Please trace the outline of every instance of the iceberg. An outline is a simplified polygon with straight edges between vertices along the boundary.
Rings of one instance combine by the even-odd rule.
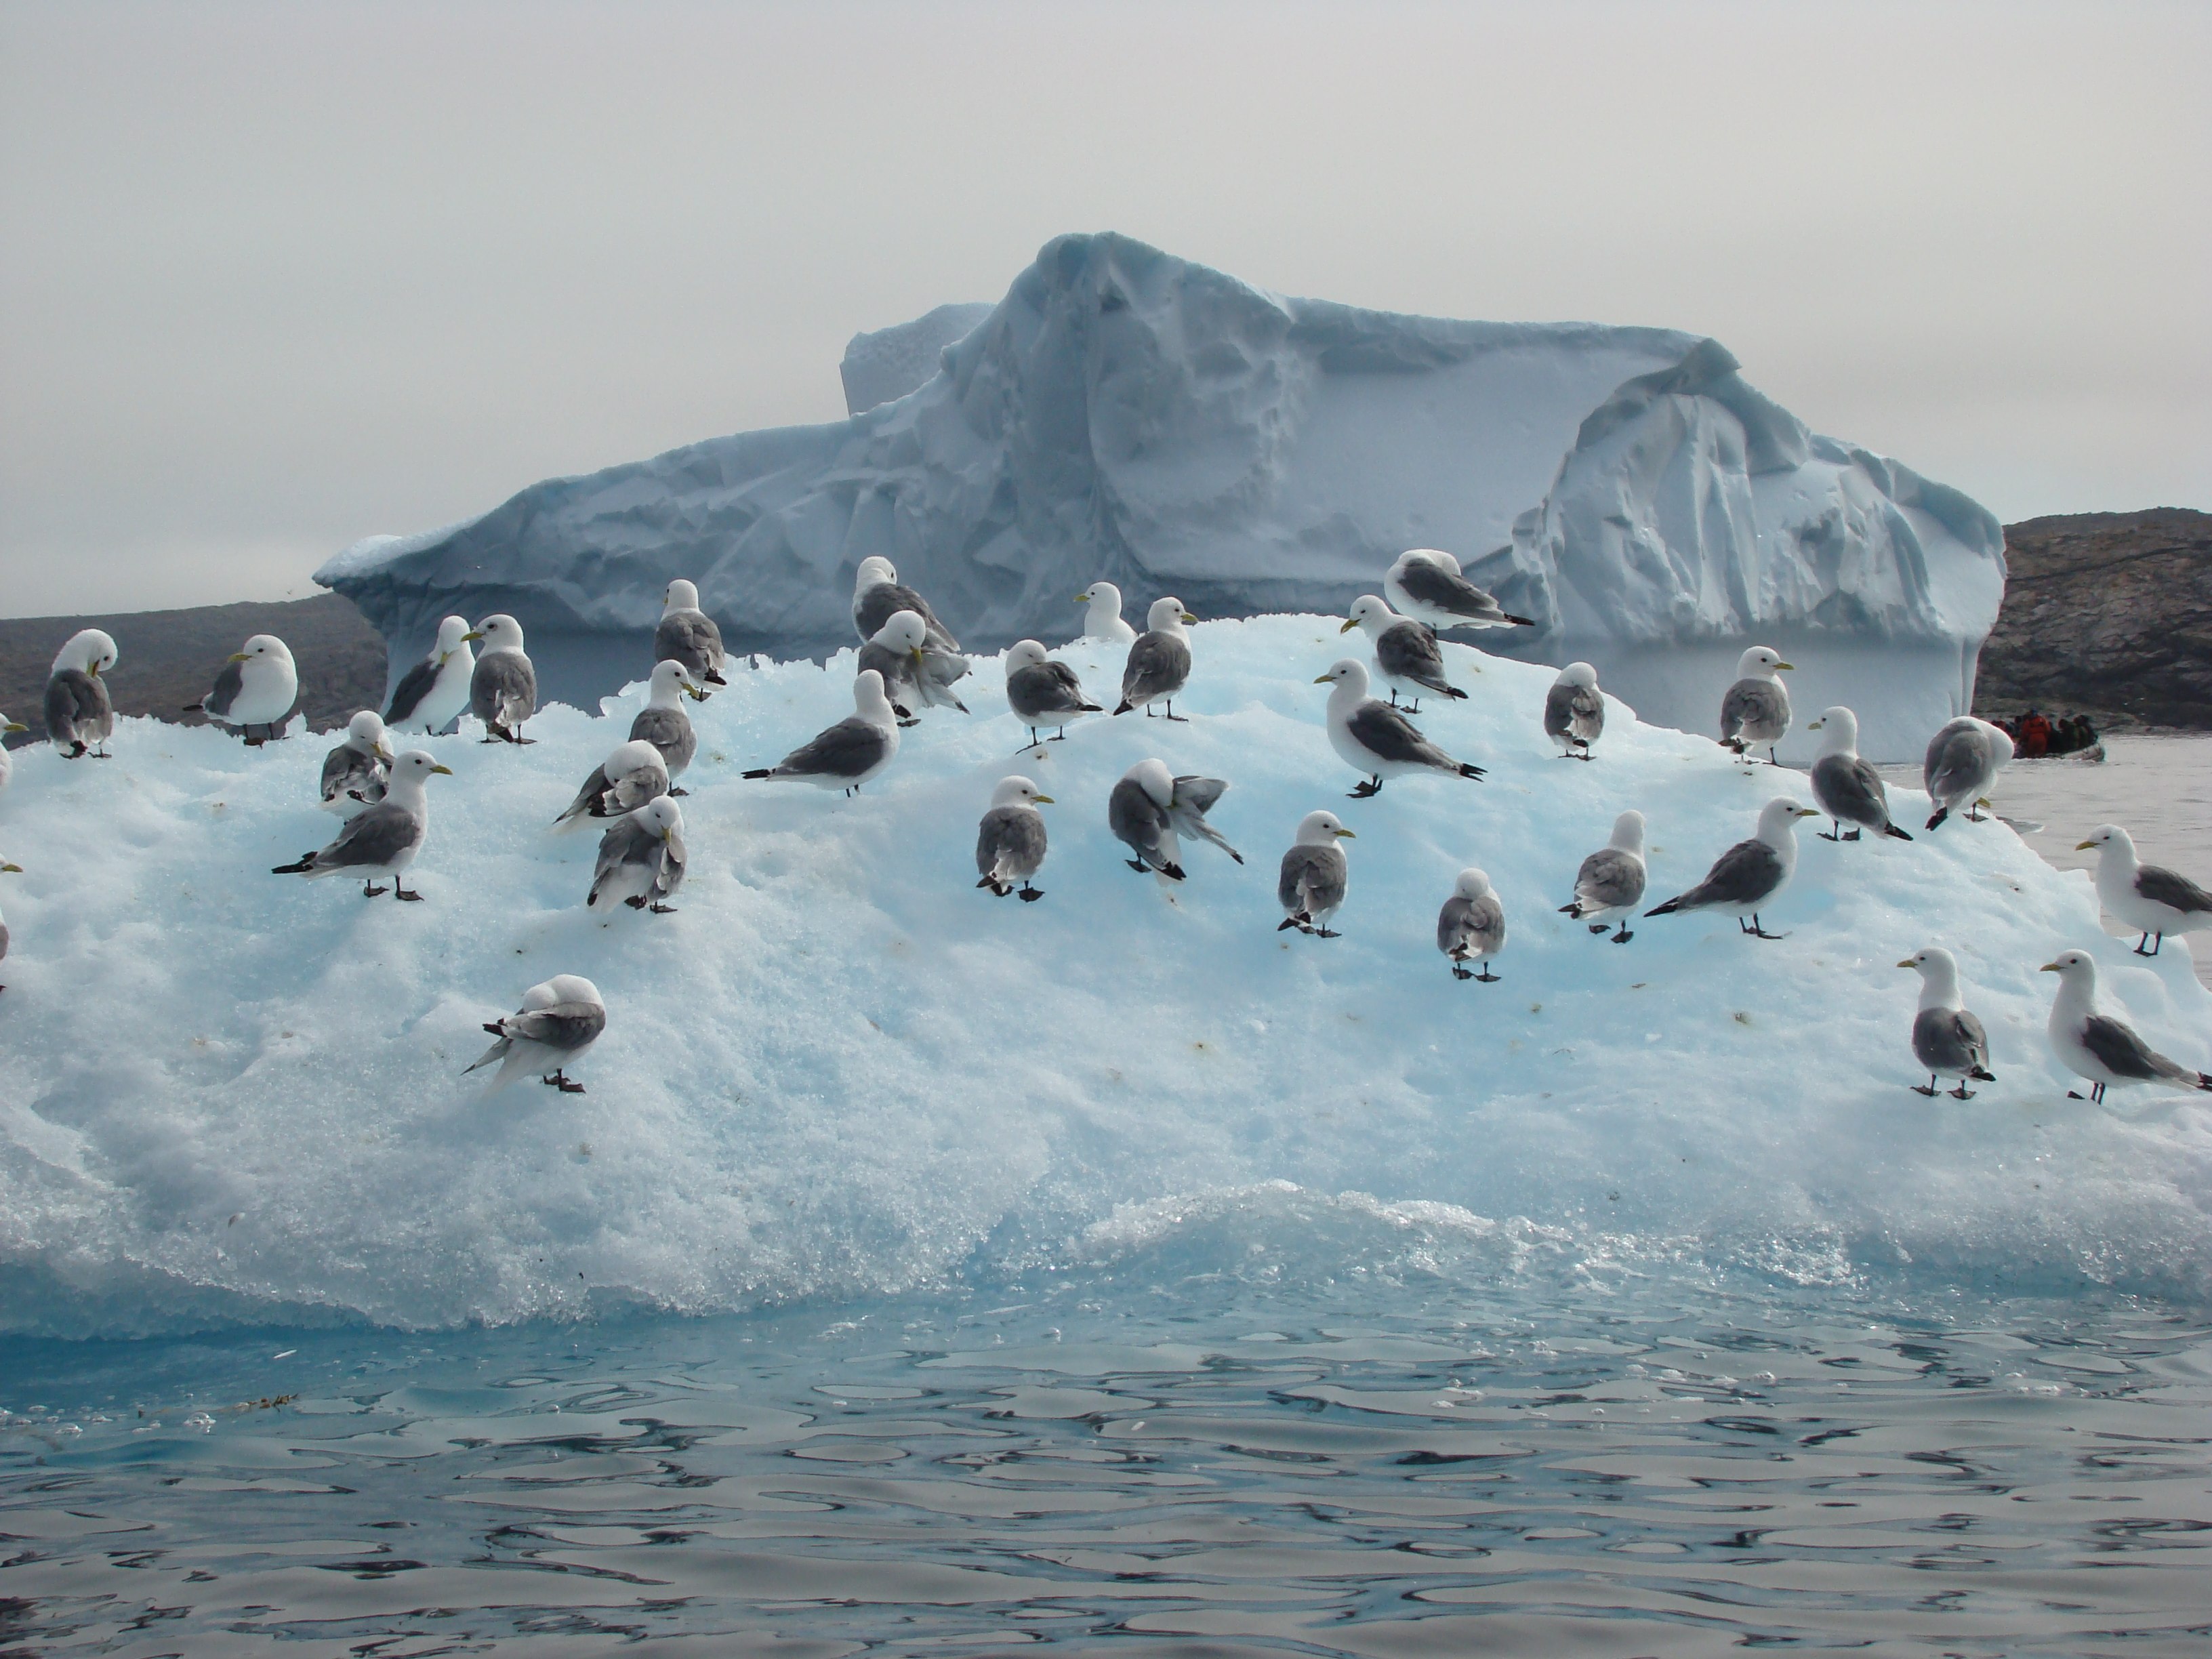
[[[740,778],[850,710],[854,656],[760,665],[700,706],[684,818],[691,871],[670,916],[586,910],[598,835],[550,828],[582,778],[622,739],[643,689],[533,718],[531,749],[484,748],[475,724],[425,744],[443,762],[410,905],[267,873],[333,833],[316,799],[323,741],[246,749],[215,731],[126,719],[100,766],[27,748],[0,808],[11,943],[0,1002],[0,1331],[86,1335],[337,1319],[421,1329],[653,1308],[693,1313],[871,1297],[1010,1272],[1151,1272],[1146,1241],[1177,1218],[1237,1217],[1304,1194],[1233,1247],[1306,1237],[1312,1207],[1455,1217],[1471,1285],[1517,1271],[1504,1242],[1542,1231],[1564,1271],[1660,1262],[1893,1282],[2112,1286],[2201,1299],[2212,1283],[2212,1113],[2201,1096],[2137,1091],[2104,1109],[2075,1099],[2043,1036],[2059,948],[2093,950],[2109,998],[2156,1047],[2204,1066],[2212,1009],[2180,939],[2149,960],[2102,933],[2089,876],[2051,869],[2004,823],[1954,820],[1933,837],[1838,847],[1803,832],[1796,883],[1762,917],[1782,942],[1746,939],[1727,916],[1651,917],[1615,946],[1562,915],[1577,865],[1628,805],[1648,816],[1652,903],[1687,886],[1799,773],[1737,765],[1710,740],[1638,722],[1616,702],[1590,764],[1563,763],[1540,725],[1551,671],[1443,647],[1470,699],[1424,709],[1425,729],[1487,779],[1396,779],[1367,802],[1328,744],[1318,673],[1347,650],[1332,617],[1289,615],[1195,626],[1188,724],[1092,715],[1031,759],[991,656],[962,688],[974,717],[932,710],[859,798]],[[526,1083],[490,1097],[462,1072],[527,988],[559,972],[589,977],[610,1012],[572,1096]],[[1230,782],[1209,817],[1248,861],[1191,846],[1181,887],[1130,872],[1105,820],[1113,781],[1148,756]],[[1968,1103],[1923,1100],[1909,1038],[1920,981],[1894,964],[1929,943],[1955,951],[1998,1076]],[[1338,939],[1279,933],[1275,864],[1304,816],[1322,806],[1356,830]],[[1021,771],[1054,797],[1036,903],[976,889],[975,827],[1000,778]],[[1437,910],[1466,865],[1488,872],[1510,930],[1494,985],[1455,981],[1434,943]],[[1063,653],[1090,687],[1116,672],[1111,647]]]
[[[819,657],[850,643],[850,585],[862,558],[888,556],[966,643],[986,649],[1075,632],[1074,593],[1097,578],[1119,585],[1133,616],[1170,592],[1203,617],[1346,610],[1408,547],[1444,549],[1537,625],[1485,643],[1530,661],[1587,660],[1650,720],[1708,731],[1742,647],[1771,644],[1798,665],[1798,704],[1854,703],[1869,756],[1907,759],[1971,701],[1976,659],[2003,592],[2002,533],[1986,509],[1890,460],[1818,435],[1743,381],[1735,359],[1713,340],[1662,328],[1444,320],[1278,295],[1114,234],[1052,240],[985,316],[956,307],[854,343],[845,368],[854,405],[928,371],[918,386],[835,423],[736,434],[591,475],[538,483],[478,519],[431,535],[357,544],[318,572],[385,632],[395,665],[421,654],[443,614],[514,613],[526,627],[546,694],[586,703],[638,677],[667,580],[691,578],[734,653]]]

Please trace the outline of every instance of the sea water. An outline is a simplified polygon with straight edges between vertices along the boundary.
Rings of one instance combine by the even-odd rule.
[[[1260,1182],[1124,1213],[1084,1251],[998,1240],[925,1288],[694,1318],[641,1316],[434,1331],[263,1326],[136,1341],[0,1341],[0,1652],[47,1654],[999,1653],[1049,1644],[1073,1654],[1141,1641],[1164,1653],[1692,1655],[1780,1646],[1887,1653],[2200,1654],[2212,1640],[2212,1316],[2195,1304],[1808,1251],[1801,1238],[1725,1259],[1649,1234],[1469,1219],[1462,1211]],[[2098,821],[2129,823],[2147,853],[2203,874],[2212,741],[2118,738],[2106,766],[2015,766],[1998,800],[2056,862]]]

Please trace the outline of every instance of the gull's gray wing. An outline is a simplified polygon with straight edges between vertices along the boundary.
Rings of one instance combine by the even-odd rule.
[[[1571,684],[1554,684],[1547,691],[1543,716],[1543,730],[1553,738],[1577,738],[1587,741],[1598,736],[1602,729],[1604,709],[1602,696],[1587,688]]]
[[[1765,842],[1754,837],[1734,845],[1721,854],[1703,880],[1676,901],[1681,909],[1722,905],[1755,906],[1771,896],[1781,884],[1785,872],[1779,855]]]
[[[410,668],[395,690],[384,718],[388,726],[397,725],[408,720],[435,684],[439,666],[434,656],[425,658]]]
[[[1188,644],[1180,635],[1164,631],[1149,631],[1139,635],[1130,648],[1122,680],[1123,700],[1133,706],[1152,699],[1170,697],[1186,684],[1194,662]]]
[[[872,641],[861,647],[857,658],[855,674],[872,669],[883,677],[887,693],[893,702],[920,702],[915,686],[916,663],[911,653],[896,651]],[[908,694],[902,700],[901,693]]]
[[[1400,568],[1398,581],[1411,599],[1473,621],[1503,622],[1506,617],[1493,595],[1442,567],[1423,560],[1413,560]]]
[[[988,878],[1027,879],[1039,870],[1047,851],[1047,831],[1042,815],[1032,808],[1015,805],[990,808],[981,819],[975,858],[979,874]]]
[[[2115,1077],[2137,1080],[2165,1079],[2195,1085],[2200,1074],[2154,1051],[2124,1023],[2105,1015],[2093,1014],[2087,1018],[2081,1037],[2087,1052]]]
[[[58,744],[98,741],[112,732],[112,710],[107,690],[98,678],[75,669],[66,669],[52,676],[46,691],[45,714],[50,737]]]
[[[566,823],[591,811],[602,801],[611,786],[603,764],[592,771],[568,806],[554,820],[556,824]]]
[[[1176,777],[1168,816],[1170,824],[1182,834],[1205,840],[1227,853],[1237,863],[1243,864],[1242,856],[1207,820],[1205,816],[1229,787],[1225,781],[1191,775]]]
[[[1365,750],[1387,761],[1455,771],[1459,763],[1424,737],[1400,711],[1376,699],[1366,700],[1353,711],[1347,723],[1349,732]]]
[[[532,1041],[559,1051],[573,1052],[587,1045],[603,1033],[606,1022],[605,1009],[588,1002],[565,1002],[509,1015],[500,1022],[503,1036],[509,1038]]]
[[[662,843],[659,836],[629,815],[612,823],[603,835],[597,857],[592,886],[595,892],[613,872],[628,865],[641,865],[653,869],[658,867]]]
[[[2139,867],[2135,889],[2145,899],[2161,903],[2185,913],[2212,912],[2212,894],[2176,871],[2160,866],[2145,865]]]
[[[1010,706],[1018,715],[1036,725],[1056,723],[1056,717],[1099,710],[1085,697],[1075,673],[1062,662],[1049,661],[1018,670],[1007,678],[1006,691]]]
[[[1385,675],[1415,684],[1448,696],[1455,690],[1444,678],[1443,661],[1435,633],[1423,623],[1411,620],[1396,623],[1383,630],[1373,642],[1376,664]]]
[[[1723,696],[1721,711],[1721,731],[1723,740],[1732,738],[1771,741],[1786,733],[1790,718],[1786,696],[1776,681],[1748,677],[1733,684]]]
[[[696,754],[696,735],[688,715],[680,708],[656,708],[649,707],[640,711],[634,720],[628,737],[651,742],[660,752],[671,779],[681,775]]]
[[[881,762],[891,739],[883,729],[855,714],[836,723],[787,756],[772,771],[775,775],[824,776],[848,779],[859,778]]]
[[[1935,1072],[1964,1073],[1985,1064],[1989,1052],[1985,1031],[1977,1017],[1962,1010],[1929,1008],[1917,1013],[1912,1031],[1913,1052],[1923,1065]]]
[[[1126,777],[1117,781],[1109,794],[1108,817],[1110,831],[1150,867],[1180,877],[1182,872],[1168,850],[1174,833],[1168,811],[1157,805],[1139,783]]]
[[[1473,900],[1455,894],[1446,900],[1439,913],[1437,926],[1437,949],[1452,957],[1479,951],[1494,953],[1504,943],[1505,927],[1502,902],[1494,893],[1488,893]]]
[[[1348,867],[1344,853],[1334,845],[1322,847],[1295,845],[1285,853],[1279,872],[1278,899],[1286,914],[1301,914],[1310,917],[1334,910],[1341,905],[1347,888]]]
[[[374,803],[381,799],[385,777],[384,765],[372,754],[367,754],[342,743],[329,752],[322,766],[319,798],[326,803],[349,791],[358,792],[363,799]]]
[[[944,626],[925,599],[915,590],[899,583],[878,583],[856,596],[854,607],[854,623],[864,640],[872,638],[894,614],[902,610],[912,611],[921,617],[926,626],[926,645],[945,652],[959,653],[958,642]]]
[[[525,653],[510,649],[488,653],[476,659],[471,677],[471,708],[475,716],[488,726],[512,726],[522,723],[536,711],[537,684],[534,668]]]
[[[1643,861],[1615,848],[1607,848],[1586,857],[1578,871],[1573,894],[1577,902],[1591,908],[1628,907],[1640,901],[1646,885],[1647,872]]]
[[[659,897],[664,899],[673,895],[681,885],[688,871],[688,849],[680,831],[674,831],[667,836],[659,851],[658,873],[655,884],[655,892]]]
[[[226,663],[216,678],[211,690],[203,700],[201,707],[207,714],[218,719],[227,718],[243,687],[242,664],[233,661]]]
[[[386,868],[401,854],[421,842],[426,826],[412,813],[386,801],[370,806],[347,822],[335,840],[312,857],[314,868],[319,871],[353,868]]]
[[[1923,764],[1923,782],[1927,792],[1939,805],[1979,788],[1990,767],[1991,751],[1986,735],[1970,720],[1961,718],[1946,724],[1929,742]]]
[[[673,659],[682,663],[694,678],[703,679],[720,672],[725,654],[718,625],[702,612],[695,611],[665,613],[655,628],[653,661]]]
[[[1872,765],[1856,757],[1830,754],[1816,761],[1809,775],[1815,801],[1835,819],[1870,828],[1885,829],[1890,823],[1885,785]]]

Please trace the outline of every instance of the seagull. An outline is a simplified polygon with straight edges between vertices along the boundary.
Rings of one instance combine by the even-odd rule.
[[[565,1066],[581,1058],[605,1031],[607,1009],[593,982],[579,975],[561,975],[526,990],[518,1012],[483,1026],[496,1038],[482,1056],[463,1072],[465,1076],[495,1061],[501,1062],[486,1092],[495,1092],[520,1076],[536,1074],[544,1085],[574,1095],[586,1092],[584,1086],[565,1078]]]
[[[2152,1050],[2124,1021],[2096,1012],[2097,973],[2094,960],[2085,951],[2069,950],[2039,969],[2062,976],[2046,1029],[2052,1050],[2062,1065],[2092,1083],[2091,1101],[2102,1104],[2107,1085],[2152,1082],[2212,1091],[2212,1076],[2197,1072]],[[2082,1097],[2069,1090],[2069,1098]]]
[[[1082,714],[1101,711],[1101,707],[1087,700],[1074,671],[1063,663],[1048,659],[1045,647],[1036,640],[1019,640],[1006,653],[1006,690],[1011,709],[1028,726],[1031,748],[1039,742],[1039,729],[1048,725],[1060,728],[1053,740],[1064,739],[1066,722]]]
[[[1562,757],[1590,761],[1590,746],[1602,732],[1606,708],[1593,665],[1578,660],[1564,667],[1547,695],[1543,714],[1543,730],[1560,747]]]
[[[827,728],[771,768],[746,770],[744,779],[800,780],[824,787],[842,789],[848,797],[885,768],[898,751],[900,738],[896,713],[885,696],[881,674],[868,668],[859,672],[854,688],[856,713]]]
[[[694,583],[679,578],[670,582],[665,594],[664,611],[655,629],[653,641],[654,661],[673,659],[681,662],[694,680],[717,686],[727,684],[721,672],[726,657],[718,624],[700,609],[698,591]]]
[[[1770,763],[1778,765],[1773,745],[1790,730],[1791,714],[1788,693],[1775,674],[1794,668],[1770,647],[1756,647],[1746,650],[1739,659],[1738,678],[1723,696],[1721,709],[1721,743],[1741,757],[1751,744],[1764,744],[1770,747]]]
[[[428,654],[409,669],[395,690],[383,718],[394,729],[434,735],[450,726],[470,705],[474,657],[469,643],[483,636],[459,616],[447,616],[440,624],[436,642]]]
[[[283,640],[265,633],[248,638],[240,651],[232,653],[208,693],[197,702],[184,706],[183,713],[202,712],[211,720],[240,729],[247,746],[260,746],[278,735],[277,726],[288,717],[298,696],[298,677],[293,656]],[[264,728],[262,738],[251,735],[257,726]]]
[[[1468,695],[1445,679],[1443,661],[1435,631],[1425,623],[1399,616],[1379,597],[1365,594],[1353,602],[1340,633],[1358,627],[1365,631],[1375,653],[1377,669],[1391,692],[1390,702],[1395,707],[1400,690],[1407,693],[1410,708],[1418,712],[1419,695],[1425,691],[1462,701]]]
[[[1490,971],[1487,960],[1501,951],[1508,936],[1501,900],[1492,889],[1486,872],[1472,866],[1459,872],[1452,896],[1445,901],[1437,916],[1437,947],[1450,959],[1454,977],[1494,982],[1501,977]],[[1483,965],[1480,974],[1473,973],[1465,964],[1471,960]]]
[[[857,668],[878,672],[902,725],[916,725],[914,708],[949,705],[964,714],[969,712],[950,687],[969,671],[965,659],[927,646],[927,625],[919,612],[903,610],[893,613],[859,653]]]
[[[921,617],[928,630],[927,642],[933,650],[957,657],[961,647],[918,592],[899,583],[891,562],[878,556],[862,559],[856,572],[853,613],[856,629],[863,642],[871,640],[896,611],[909,610]]]
[[[1456,557],[1437,550],[1415,549],[1401,555],[1385,575],[1384,591],[1400,614],[1440,629],[1481,629],[1536,625],[1529,619],[1505,612],[1493,595],[1464,579]]]
[[[1995,1081],[1994,1074],[1986,1069],[1990,1054],[1987,1035],[1979,1018],[1962,1007],[1956,962],[1949,951],[1928,946],[1897,964],[1899,968],[1917,969],[1923,979],[1919,1005],[1912,1029],[1912,1052],[1930,1073],[1928,1085],[1911,1085],[1916,1092],[1932,1098],[1938,1093],[1938,1077],[1948,1074],[1960,1081],[1949,1093],[1961,1102],[1974,1097],[1966,1085],[1970,1080]]]
[[[27,731],[28,727],[23,723],[10,719],[0,712],[0,791],[4,791],[11,777],[13,766],[12,758],[4,745],[4,736]]]
[[[603,836],[586,902],[588,908],[618,901],[655,914],[673,914],[673,908],[664,902],[679,888],[686,871],[687,853],[682,836],[682,811],[674,800],[664,795],[615,820]]]
[[[1136,632],[1121,617],[1122,596],[1118,587],[1111,582],[1097,581],[1075,597],[1075,602],[1088,606],[1081,637],[1115,643],[1127,644],[1136,638]]]
[[[1482,768],[1458,762],[1425,738],[1399,710],[1370,696],[1367,670],[1355,659],[1345,659],[1313,683],[1334,684],[1328,698],[1326,719],[1329,740],[1340,757],[1367,778],[1349,793],[1352,799],[1365,799],[1379,792],[1385,778],[1407,775],[1426,770],[1474,779],[1484,777]]]
[[[1798,854],[1794,825],[1797,818],[1820,816],[1818,811],[1785,797],[1777,797],[1762,809],[1754,836],[1729,848],[1714,863],[1705,879],[1684,893],[1645,913],[1647,917],[1710,908],[1723,910],[1738,917],[1740,931],[1758,938],[1773,939],[1787,936],[1766,933],[1759,921],[1759,908],[1780,892],[1793,875]]]
[[[1139,873],[1150,869],[1173,881],[1185,880],[1186,873],[1179,861],[1181,836],[1188,836],[1212,842],[1241,865],[1243,859],[1205,817],[1229,786],[1224,781],[1194,775],[1173,776],[1164,762],[1155,758],[1140,762],[1115,783],[1109,796],[1108,819],[1109,830],[1137,856],[1126,861]]]
[[[1161,701],[1167,720],[1183,720],[1172,714],[1172,700],[1186,685],[1192,668],[1192,655],[1184,624],[1194,624],[1199,619],[1185,609],[1180,600],[1171,596],[1158,599],[1148,611],[1147,631],[1133,641],[1127,657],[1122,681],[1122,698],[1112,713],[1117,715],[1141,708],[1150,718],[1152,702]]]
[[[70,637],[54,659],[45,696],[45,715],[49,738],[68,759],[82,757],[89,751],[94,758],[108,758],[104,745],[113,732],[114,716],[112,701],[100,675],[114,667],[119,656],[113,639],[99,629],[84,629]]]
[[[2077,845],[2076,850],[2097,850],[2100,856],[2094,884],[2104,909],[2142,935],[2134,951],[2138,955],[2157,956],[2165,936],[2212,929],[2212,893],[2173,870],[2140,863],[2131,836],[2118,825],[2105,824]]]
[[[1863,830],[1875,830],[1879,835],[1910,842],[1912,837],[1890,820],[1885,783],[1875,768],[1856,754],[1857,721],[1852,709],[1834,705],[1809,724],[1808,729],[1824,732],[1821,750],[1810,770],[1810,781],[1815,801],[1832,818],[1836,830],[1819,834],[1830,841],[1860,841]],[[1842,827],[1846,821],[1855,826],[1846,832]]]
[[[2001,727],[1970,716],[1962,716],[1948,722],[1929,742],[1923,765],[1923,784],[1936,809],[1923,827],[1932,832],[1960,805],[1965,804],[1969,821],[1979,821],[1978,807],[2001,770],[2014,758],[2014,741]]]
[[[0,961],[3,961],[8,954],[9,934],[3,916],[0,916]],[[22,866],[9,861],[0,860],[0,872],[22,873]],[[5,984],[0,984],[0,991],[5,991]]]
[[[1348,884],[1348,863],[1338,840],[1356,837],[1333,813],[1320,810],[1308,814],[1300,823],[1293,846],[1283,854],[1279,874],[1278,899],[1286,915],[1275,931],[1294,928],[1320,939],[1340,936],[1325,924],[1343,902]]]
[[[568,808],[554,821],[556,828],[587,815],[596,819],[617,817],[640,808],[653,799],[671,793],[669,775],[660,750],[647,739],[633,738],[617,745],[587,777]]]
[[[1626,922],[1646,890],[1647,869],[1644,854],[1645,821],[1642,812],[1632,810],[1622,812],[1615,821],[1608,846],[1584,858],[1577,872],[1572,901],[1560,911],[1588,924],[1592,934],[1605,934],[1608,920],[1619,918],[1619,926],[1611,942],[1626,944],[1634,936]]]
[[[392,763],[384,798],[350,817],[332,842],[289,865],[273,867],[272,872],[318,878],[338,874],[363,879],[363,896],[376,897],[386,890],[374,880],[379,872],[390,872],[395,899],[417,902],[422,896],[404,887],[404,873],[418,853],[427,834],[426,779],[432,775],[453,775],[451,770],[424,750],[412,750],[401,753]]]
[[[384,799],[392,753],[386,743],[386,729],[380,716],[372,708],[356,712],[348,724],[346,738],[327,753],[321,770],[319,792],[322,808],[349,819]]]
[[[1012,775],[1000,781],[980,823],[975,860],[981,878],[975,884],[1001,897],[1015,892],[1018,880],[1019,898],[1033,902],[1045,895],[1032,884],[1047,853],[1047,830],[1037,805],[1053,803],[1053,798],[1040,793],[1035,782],[1024,776]]]
[[[476,658],[471,681],[471,709],[488,731],[484,742],[503,741],[521,745],[536,741],[520,736],[520,727],[537,708],[537,680],[533,666],[526,652],[522,626],[514,617],[502,613],[486,618],[476,634],[485,641],[484,651]]]
[[[686,697],[703,702],[708,695],[693,683],[681,663],[666,659],[657,665],[650,678],[647,704],[634,718],[628,738],[649,742],[660,752],[671,786],[667,793],[680,797],[687,793],[673,784],[684,773],[696,752],[696,734],[683,704]]]

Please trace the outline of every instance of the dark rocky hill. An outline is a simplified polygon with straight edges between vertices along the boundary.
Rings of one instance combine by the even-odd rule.
[[[329,593],[302,601],[252,603],[107,616],[0,619],[0,708],[33,728],[16,743],[44,738],[40,706],[53,658],[64,641],[80,628],[99,627],[117,640],[120,660],[109,678],[111,694],[119,712],[199,724],[204,717],[179,712],[204,694],[229,655],[251,635],[266,632],[283,639],[295,654],[301,684],[301,708],[315,732],[341,725],[362,707],[380,707],[386,681],[384,641],[347,599]]]
[[[2008,526],[2005,532],[2009,575],[1999,620],[1982,653],[1976,697],[1977,713],[2013,715],[2033,703],[2048,712],[2086,712],[2100,726],[2148,726],[2212,731],[2212,514],[2180,507],[2142,512],[2052,516]]]

